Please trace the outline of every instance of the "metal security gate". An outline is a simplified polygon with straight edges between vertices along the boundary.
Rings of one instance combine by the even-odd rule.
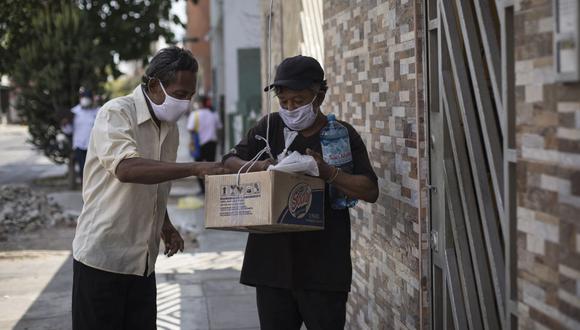
[[[513,329],[517,327],[515,273],[515,189],[514,124],[513,1],[497,0],[426,0],[425,5],[425,78],[428,111],[430,147],[430,173],[429,177],[432,266],[431,283],[432,329]]]

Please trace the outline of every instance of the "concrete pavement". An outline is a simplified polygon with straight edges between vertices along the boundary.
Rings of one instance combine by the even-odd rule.
[[[175,183],[170,197],[169,214],[174,223],[187,238],[185,251],[170,258],[159,256],[156,271],[158,287],[158,329],[259,329],[254,289],[238,284],[246,236],[244,233],[203,230],[203,208],[195,208],[197,203],[191,203],[198,189],[195,179],[185,179]],[[50,228],[31,233],[22,233],[6,242],[0,242],[0,329],[71,329],[71,316],[72,260],[70,254],[70,246],[74,233],[74,228]],[[16,182],[30,182],[39,176],[65,173],[67,168],[56,166],[25,144],[26,132],[22,127],[0,127],[0,154],[5,155],[0,162],[0,184]],[[49,196],[69,212],[78,213],[82,206],[81,192],[58,191]],[[180,147],[178,162],[187,160],[187,151]],[[182,147],[186,142],[187,135],[182,134]]]
[[[67,173],[67,169],[66,165],[55,165],[38,150],[31,145],[27,143],[28,135],[27,126],[0,124],[0,148],[2,156],[0,159],[0,184],[13,183],[27,183],[35,179],[54,176],[61,176]]]
[[[246,234],[200,230],[197,234],[197,243],[187,242],[185,251],[170,258],[159,256],[156,271],[158,291],[158,329],[259,329],[254,289],[238,284]],[[53,228],[22,236],[18,241],[0,243],[0,322],[0,329],[70,329],[70,302],[72,282],[72,261],[69,248],[74,232],[72,228]],[[203,209],[191,210],[196,216],[184,218],[176,213],[170,214],[176,223],[194,222],[192,228],[202,228]]]

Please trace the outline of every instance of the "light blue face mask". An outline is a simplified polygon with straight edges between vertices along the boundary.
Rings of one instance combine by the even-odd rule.
[[[280,105],[279,112],[281,117],[286,126],[292,130],[296,131],[300,131],[312,126],[316,119],[316,113],[313,108],[313,103],[316,99],[316,95],[313,100],[309,103],[293,110],[292,111],[285,109]]]

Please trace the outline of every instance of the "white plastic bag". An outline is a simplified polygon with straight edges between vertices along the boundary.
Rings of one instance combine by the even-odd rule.
[[[276,170],[291,173],[295,173],[306,174],[318,177],[319,175],[318,165],[313,157],[309,155],[303,155],[296,151],[294,151],[282,159],[278,164],[269,166],[267,170]]]

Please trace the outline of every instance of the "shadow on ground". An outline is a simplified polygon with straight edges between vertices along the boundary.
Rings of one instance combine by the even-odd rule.
[[[159,256],[156,271],[158,294],[158,329],[259,329],[254,289],[239,284],[239,277],[246,234],[240,233],[201,230],[198,237],[199,245],[190,244],[186,251],[171,258]],[[71,329],[72,260],[68,249],[74,233],[72,228],[55,228],[24,236],[23,241],[0,244],[0,260],[0,308],[7,313],[0,318],[0,329]],[[43,251],[35,250],[43,247]]]

